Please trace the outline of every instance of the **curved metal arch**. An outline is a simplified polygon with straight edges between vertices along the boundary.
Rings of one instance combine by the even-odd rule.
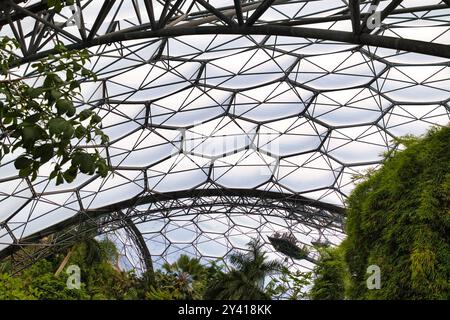
[[[141,261],[142,261],[146,271],[152,276],[154,271],[152,257],[147,245],[146,244],[145,240],[139,230],[134,223],[131,218],[126,216],[120,209],[117,213],[121,217],[121,221],[124,226],[124,228],[132,240],[140,255]]]
[[[345,211],[342,207],[309,199],[298,195],[269,191],[250,189],[195,189],[193,190],[179,191],[163,193],[148,193],[112,205],[80,212],[74,216],[33,234],[21,239],[20,243],[16,243],[0,251],[0,260],[19,250],[22,246],[39,243],[43,239],[51,235],[69,228],[89,224],[94,228],[99,228],[119,222],[120,227],[125,227],[137,236],[135,240],[139,248],[144,248],[145,241],[140,234],[132,219],[139,217],[149,218],[154,214],[166,210],[175,210],[179,209],[205,207],[207,203],[196,200],[201,199],[209,199],[208,205],[238,205],[242,207],[256,208],[260,207],[265,208],[269,207],[290,211],[290,219],[300,221],[305,225],[320,229],[324,228],[342,230]],[[147,268],[151,266],[151,255],[148,249],[141,250]],[[123,209],[131,209],[144,205],[149,207],[139,213],[123,213]],[[62,236],[54,242],[67,242],[73,236]],[[187,203],[182,200],[193,199],[192,202]]]
[[[77,44],[68,45],[67,48],[77,50],[117,42],[144,39],[172,37],[191,35],[214,35],[218,34],[283,36],[292,37],[310,38],[348,43],[352,44],[373,46],[423,54],[450,59],[450,45],[446,45],[414,40],[367,34],[363,34],[356,36],[351,32],[329,30],[309,28],[297,28],[288,26],[276,25],[266,25],[262,26],[238,27],[215,26],[211,27],[207,26],[203,27],[181,28],[165,29],[154,31],[145,31],[125,33],[111,34],[94,39],[90,42]],[[55,50],[50,50],[34,54],[20,60],[20,63],[26,63],[34,61],[55,53]]]
[[[240,35],[266,35],[310,38],[399,50],[446,58],[450,58],[450,45],[371,34],[361,21],[365,21],[369,18],[369,14],[360,12],[360,1],[350,1],[348,11],[341,14],[320,18],[303,18],[285,22],[266,23],[254,25],[262,14],[271,6],[290,2],[268,0],[253,2],[245,5],[245,11],[255,10],[244,23],[239,0],[235,2],[235,6],[216,8],[205,1],[196,0],[191,3],[198,3],[204,7],[205,11],[175,15],[179,2],[175,3],[170,11],[168,5],[159,20],[155,20],[154,14],[151,9],[151,1],[146,1],[146,6],[149,13],[151,22],[118,31],[111,31],[99,37],[96,33],[115,1],[105,0],[92,29],[88,31],[83,24],[81,30],[82,40],[65,31],[63,27],[56,26],[52,19],[54,12],[48,10],[43,2],[32,5],[28,7],[23,7],[17,4],[24,1],[10,0],[4,6],[4,13],[0,20],[0,28],[9,24],[14,31],[13,23],[27,17],[31,17],[55,33],[69,39],[74,43],[66,45],[70,49],[82,49],[94,46],[129,40],[172,37],[191,35],[235,34]],[[397,8],[402,1],[394,0],[381,13],[382,20],[390,15],[447,9],[448,5],[444,4],[403,8]],[[352,20],[353,32],[297,26],[314,24],[329,21],[341,21]],[[53,49],[39,52],[35,49],[23,51],[22,63],[32,62],[53,53]],[[24,35],[16,31],[15,35],[19,43],[25,44]],[[205,26],[200,25],[215,21],[223,21],[225,25]],[[238,19],[241,23],[235,23],[230,18],[237,14]],[[47,18],[37,15],[43,12],[50,13]],[[200,21],[189,20],[204,15]],[[188,23],[180,25],[175,25],[184,20]]]
[[[62,229],[62,234],[57,235],[54,239],[47,238],[55,233],[50,233],[42,237],[42,234],[36,236],[41,245],[37,244],[32,252],[21,252],[22,244],[16,243],[4,256],[0,251],[0,260],[10,256],[12,274],[18,273],[40,259],[46,258],[54,253],[55,249],[59,250],[73,246],[85,233],[87,238],[92,237],[91,232],[102,226],[102,225],[93,224],[94,229],[86,228],[81,228],[82,224],[89,221],[86,220],[70,227],[75,227],[79,229],[72,233],[72,230]],[[118,211],[113,214],[119,217],[117,221],[106,223],[109,229],[115,223],[115,229],[123,229],[126,233],[127,238],[131,240],[136,250],[143,268],[143,272],[147,273],[149,280],[153,278],[154,271],[152,259],[149,249],[142,235],[131,218],[122,213],[124,212]],[[30,240],[34,242],[35,240]]]

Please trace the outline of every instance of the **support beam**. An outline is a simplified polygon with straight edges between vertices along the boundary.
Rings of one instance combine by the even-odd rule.
[[[163,28],[174,15],[177,10],[178,10],[183,1],[184,0],[177,0],[170,10],[169,9],[171,1],[167,0],[162,13],[157,27],[158,29]]]
[[[245,24],[247,26],[252,26],[267,10],[273,3],[276,0],[263,0],[263,2],[257,7],[255,11],[247,20]]]
[[[359,35],[361,29],[360,4],[360,0],[349,0],[349,8],[351,17],[352,25],[352,29],[355,36]]]
[[[95,21],[91,29],[87,40],[88,42],[92,40],[98,31],[112,7],[114,4],[115,0],[105,0]]]
[[[171,1],[169,0],[165,0],[164,6],[162,11],[160,15],[160,17],[157,23],[157,29],[158,29],[162,28],[163,24],[162,23],[166,16],[167,16],[169,9]]]
[[[130,217],[127,217],[121,210],[116,213],[118,213],[121,218],[124,225],[125,229],[130,235],[133,241],[142,257],[143,262],[146,270],[150,277],[154,277],[154,271],[152,259],[150,252],[144,238],[139,230]]]
[[[363,29],[367,27],[367,24],[368,20],[374,12],[369,12],[369,14],[365,14],[363,18],[362,27],[360,30],[361,33]],[[377,8],[381,0],[372,0],[370,4],[370,7],[373,8]]]
[[[121,32],[104,35],[92,40],[90,43],[73,44],[66,47],[69,49],[79,49],[121,41],[158,38],[165,37],[172,37],[188,35],[206,35],[227,34],[250,35],[265,35],[297,37],[318,39],[334,41],[359,45],[366,45],[429,55],[446,58],[450,59],[450,45],[441,44],[415,40],[384,36],[373,35],[366,33],[361,34],[359,38],[355,39],[353,32],[339,31],[325,29],[305,28],[298,28],[280,25],[261,25],[263,26],[241,27],[233,28],[222,26],[212,26],[172,28],[163,29],[155,31]],[[53,49],[27,56],[18,62],[21,64],[31,62],[40,59],[54,53]]]
[[[81,5],[80,0],[76,0],[76,5],[80,11],[79,13],[79,17],[81,26],[79,27],[79,31],[81,36],[84,42],[87,38],[86,27],[85,25],[84,18],[82,10],[82,6]]]
[[[398,7],[403,1],[404,0],[393,0],[381,13],[381,21],[382,21]]]
[[[156,24],[152,0],[144,0],[144,2],[149,19],[152,31],[156,29]]]
[[[292,26],[296,26],[314,24],[330,22],[343,21],[352,19],[350,14],[344,14],[344,15],[320,17],[310,18],[301,18],[295,19],[286,22],[278,23],[278,25]],[[426,11],[439,10],[447,9],[447,6],[443,4],[439,4],[437,5],[429,5],[414,7],[402,8],[394,10],[390,15],[420,12]],[[362,26],[366,26],[367,19],[373,14],[363,13],[362,12],[361,17],[366,21],[362,23]],[[381,0],[375,0],[372,2],[378,2]]]
[[[238,22],[238,23],[241,27],[244,23],[243,20],[243,15],[242,8],[240,0],[234,0],[235,11]]]
[[[222,13],[222,12],[211,5],[206,1],[204,0],[195,0],[196,2],[200,4],[206,9],[217,17],[228,25],[230,26],[234,26],[237,24],[229,17],[228,17]]]
[[[47,4],[43,2],[40,2],[35,4],[26,7],[26,9],[31,12],[36,13],[49,9],[48,8]],[[22,19],[28,16],[27,15],[27,14],[23,12],[15,10],[15,11],[11,13],[11,20],[14,21]],[[8,23],[5,18],[0,18],[0,28]],[[22,2],[24,2],[24,0],[22,1],[15,1],[16,5]]]
[[[202,25],[210,23],[218,19],[215,15],[211,14],[209,15],[204,17],[200,19],[195,19],[189,20],[182,25],[178,27],[186,28],[184,27],[193,27]],[[223,11],[223,14],[228,17],[232,17],[236,15],[236,11],[234,7],[230,8],[227,8],[227,9]],[[251,5],[242,6],[242,13],[254,10],[258,7],[259,4],[249,4]],[[242,24],[238,26],[242,27],[244,25]],[[204,15],[207,12],[203,12]]]
[[[31,17],[61,34],[74,41],[75,42],[81,42],[81,39],[78,38],[72,34],[66,31],[61,28],[56,26],[52,23],[41,17],[16,4],[14,1],[10,1],[10,3],[11,7],[18,11],[20,11],[27,15],[27,16]]]
[[[282,22],[277,25],[296,26],[328,22],[350,20],[351,18],[350,14],[343,14],[341,15],[335,15],[322,17],[308,18],[297,18],[290,21]],[[436,4],[432,5],[427,5],[403,8],[399,8],[392,11],[391,15],[400,14],[447,9],[449,5],[443,4]],[[39,3],[26,7],[29,12],[37,13],[46,10],[46,6],[40,3]],[[10,16],[11,21],[16,21],[25,18],[27,15],[22,12],[13,11]],[[250,5],[241,5],[243,12],[256,9],[257,5],[252,4]],[[0,28],[10,22],[5,18],[0,18]],[[363,12],[360,18],[366,19],[371,15]],[[381,0],[372,0],[372,3],[379,3]],[[236,12],[234,7],[232,9],[233,15]],[[229,15],[227,9],[223,14]],[[132,29],[138,29],[140,28],[133,27]],[[208,21],[213,21],[213,19],[208,19]],[[143,0],[148,1],[151,3],[151,0]],[[240,0],[233,0],[238,2]],[[445,0],[449,2],[450,0]]]
[[[266,200],[273,206],[280,210],[292,211],[292,219],[300,220],[307,219],[301,222],[307,225],[310,218],[315,219],[326,220],[328,227],[333,228],[332,224],[341,225],[345,214],[345,209],[342,207],[319,201],[312,200],[302,196],[293,194],[286,194],[274,191],[267,191],[255,189],[195,189],[193,190],[178,191],[163,193],[156,193],[144,195],[100,208],[81,212],[74,216],[24,238],[20,239],[16,245],[12,245],[0,251],[0,260],[12,254],[27,244],[38,243],[40,239],[64,230],[72,226],[76,226],[88,222],[93,222],[98,221],[103,217],[112,217],[111,213],[118,212],[124,209],[131,208],[137,205],[154,204],[153,210],[146,210],[145,215],[150,217],[161,210],[161,204],[184,199],[208,197],[217,197],[224,198],[223,204],[215,200],[214,205],[221,205],[232,204],[227,200],[233,197],[259,199],[258,203],[262,207],[267,207]],[[203,203],[195,203],[190,205],[190,207],[203,206]],[[168,209],[172,208],[177,211],[183,207],[175,207],[169,204]],[[251,206],[253,210],[259,210],[253,202]],[[310,208],[308,213],[302,211],[307,208]],[[118,216],[116,222],[123,221]],[[104,223],[112,223],[115,221],[109,220]],[[94,227],[98,227],[97,223],[93,223]],[[240,200],[239,204],[246,206]]]
[[[384,19],[394,12],[394,10],[404,1],[402,0],[393,0],[381,13],[380,22],[383,22]],[[365,25],[362,31],[364,33],[370,33],[371,30]]]

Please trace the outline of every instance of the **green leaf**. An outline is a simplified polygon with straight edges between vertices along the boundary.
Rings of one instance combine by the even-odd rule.
[[[33,168],[30,166],[23,168],[19,170],[19,177],[24,178],[30,176],[30,175],[33,171]]]
[[[52,180],[57,176],[58,172],[58,171],[59,170],[55,169],[50,173],[49,178],[51,180]]]
[[[27,94],[33,99],[34,99],[38,98],[41,95],[43,91],[42,92],[42,88],[31,88],[31,87],[27,90]]]
[[[60,184],[64,183],[64,181],[63,174],[60,172],[58,172],[56,178],[56,185],[60,185]]]
[[[83,121],[90,117],[93,113],[93,111],[89,109],[84,109],[86,110],[81,111],[79,115],[80,121]]]
[[[102,178],[106,177],[109,171],[109,169],[104,159],[100,159],[97,165],[97,172]]]
[[[82,68],[81,75],[85,77],[90,77],[92,73],[88,69],[84,68]]]
[[[42,135],[42,132],[38,126],[27,126],[22,129],[22,136],[23,142],[25,147],[29,147],[33,145],[35,141],[39,139]]]
[[[33,114],[29,116],[24,119],[24,122],[31,123],[37,123],[40,119],[42,115],[40,113],[37,113]]]
[[[27,105],[28,109],[31,110],[39,110],[40,108],[40,104],[34,100],[30,100],[32,99],[28,100]]]
[[[32,181],[36,180],[37,176],[37,173],[39,173],[35,170],[33,170],[32,173],[32,175],[30,179]]]
[[[90,122],[91,125],[94,125],[101,122],[102,120],[102,118],[97,114],[93,114],[91,119]]]
[[[37,158],[40,158],[42,163],[44,163],[50,160],[54,155],[54,148],[52,144],[48,143],[49,144],[44,144],[40,146],[37,146],[34,152],[34,156]]]
[[[101,144],[105,145],[106,144],[109,142],[109,137],[106,135],[102,133],[100,136],[101,136]]]
[[[66,113],[70,110],[70,111],[74,110],[74,107],[72,101],[65,99],[60,99],[58,100],[57,100],[55,105],[58,113],[58,115],[62,115]]]
[[[79,125],[75,130],[75,134],[76,138],[80,139],[86,134],[86,130],[83,126]]]
[[[67,111],[66,114],[68,117],[72,117],[74,116],[76,112],[76,108],[72,105],[74,104],[72,104]]]
[[[92,174],[95,170],[95,164],[91,155],[87,153],[81,152],[80,152],[73,157],[72,164],[73,164],[79,167],[80,171],[85,174]]]
[[[63,174],[64,179],[69,183],[73,182],[75,179],[77,175],[77,167],[72,165],[73,166],[70,166],[68,170],[66,170]]]
[[[25,156],[19,156],[14,162],[15,168],[18,169],[23,169],[30,166],[33,162],[33,160]]]
[[[58,100],[62,95],[63,94],[59,91],[55,89],[52,89],[51,92],[52,97],[56,100]]]
[[[73,90],[80,87],[80,83],[76,80],[74,80],[70,82],[69,89],[72,90]]]
[[[73,135],[75,130],[72,125],[68,122],[65,123],[67,124],[63,132],[63,139],[71,139]]]
[[[64,119],[60,117],[56,118],[54,118],[49,120],[48,126],[50,134],[53,135],[57,135],[62,133],[65,129],[67,125],[67,121]]]
[[[74,78],[74,74],[72,70],[68,69],[66,72],[66,81],[72,81]]]

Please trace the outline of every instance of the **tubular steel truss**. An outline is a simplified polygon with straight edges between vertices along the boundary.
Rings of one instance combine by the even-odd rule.
[[[450,7],[448,1],[428,1],[419,6],[409,0],[261,0],[175,0],[171,1],[131,0],[77,1],[59,12],[47,8],[45,1],[4,0],[0,2],[0,33],[18,40],[22,48],[15,53],[21,61],[12,72],[18,76],[29,75],[28,64],[53,53],[54,42],[60,41],[70,49],[87,48],[91,53],[91,68],[98,76],[98,81],[83,81],[77,108],[92,108],[103,118],[104,131],[111,137],[105,146],[95,142],[82,147],[102,152],[113,171],[106,179],[81,175],[71,184],[56,187],[48,181],[49,168],[43,168],[35,182],[18,178],[13,166],[16,153],[2,160],[0,167],[0,259],[11,255],[23,264],[54,249],[70,245],[85,234],[106,234],[122,244],[122,251],[130,264],[142,270],[151,269],[184,253],[207,259],[223,258],[234,248],[244,248],[250,236],[260,237],[275,256],[283,256],[273,250],[266,237],[278,231],[288,230],[307,246],[319,239],[337,244],[343,236],[345,198],[354,186],[353,176],[382,163],[382,153],[397,148],[392,139],[405,134],[420,134],[433,125],[447,125],[450,118]],[[312,251],[307,259],[291,264],[308,268],[314,265],[315,255]],[[13,144],[12,138],[6,137],[2,143]]]

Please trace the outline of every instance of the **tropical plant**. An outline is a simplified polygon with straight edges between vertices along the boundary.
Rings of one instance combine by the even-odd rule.
[[[311,272],[304,272],[299,270],[293,271],[288,268],[283,266],[279,275],[272,278],[272,279],[268,284],[265,289],[266,294],[274,299],[295,300],[299,300],[304,299],[308,297],[308,286],[311,282]]]
[[[382,168],[368,175],[365,181],[359,184],[348,199],[348,207],[346,232],[348,236],[343,245],[345,260],[351,276],[347,293],[349,298],[356,299],[450,299],[450,126],[439,129],[433,128],[423,139],[408,137],[398,141],[405,147],[403,151],[396,151],[386,155],[386,159]],[[381,273],[381,287],[378,291],[368,289],[366,282],[368,276],[367,269],[371,265],[379,266]]]
[[[320,253],[320,258],[314,270],[315,276],[314,283],[309,293],[309,297],[314,300],[340,300],[345,298],[345,279],[346,275],[345,264],[343,258],[343,253],[341,248],[325,247],[319,247],[318,249]]]
[[[187,300],[202,299],[207,283],[214,280],[221,272],[221,268],[217,263],[213,262],[208,266],[202,265],[198,259],[189,257],[186,255],[182,255],[173,264],[165,263],[162,267],[162,269],[155,272],[155,278],[154,285],[150,288],[146,294],[146,299],[157,300],[177,300],[182,299]]]
[[[382,167],[377,170],[370,170],[366,174],[358,176],[359,183],[349,197],[347,207],[346,239],[338,248],[321,250],[322,256],[316,269],[316,276],[310,296],[315,299],[450,299],[450,293],[450,197],[450,127],[433,128],[422,138],[408,136],[396,140],[403,148],[387,153]],[[376,290],[368,288],[367,281],[371,273],[367,271],[372,264],[380,267],[381,287]]]
[[[77,300],[90,298],[83,284],[79,290],[72,290],[67,287],[66,283],[68,275],[64,274],[58,277],[53,274],[54,270],[54,265],[49,261],[45,259],[41,259],[17,276],[12,276],[5,274],[0,274],[0,300]]]
[[[229,300],[238,300],[247,299],[251,300],[262,299],[267,300],[271,298],[265,291],[265,282],[267,277],[281,271],[282,266],[280,262],[273,260],[269,261],[266,256],[266,252],[262,251],[262,244],[257,240],[252,239],[248,244],[248,252],[242,252],[238,251],[234,252],[230,255],[229,260],[234,268],[227,273],[223,273],[210,283],[205,292],[204,298],[208,299]]]
[[[68,300],[91,299],[143,299],[145,293],[142,282],[145,278],[139,278],[132,272],[119,271],[116,266],[117,250],[112,242],[106,239],[100,241],[93,239],[86,239],[78,242],[66,252],[56,253],[46,258],[42,258],[19,274],[12,276],[5,273],[0,274],[0,299],[33,299]],[[66,283],[69,275],[65,272],[54,272],[70,265],[77,265],[81,272],[81,289],[69,289]],[[66,260],[65,265],[61,268],[62,262]]]
[[[80,143],[88,143],[93,142],[104,145],[108,143],[108,138],[100,128],[102,119],[88,107],[80,111],[74,106],[74,101],[80,98],[80,79],[89,80],[96,80],[96,75],[83,66],[89,59],[89,54],[87,50],[75,51],[68,51],[60,42],[55,45],[55,54],[31,64],[29,72],[24,76],[16,76],[13,71],[13,67],[21,63],[13,52],[20,47],[18,42],[7,37],[1,37],[0,42],[0,162],[13,160],[20,177],[28,177],[32,180],[36,179],[40,168],[50,162],[52,163],[50,175],[50,179],[56,179],[56,184],[73,181],[79,172],[91,175],[96,173],[104,177],[108,174],[109,168],[105,160],[95,148],[91,153],[77,146]],[[11,153],[18,154],[11,157],[4,157]]]

